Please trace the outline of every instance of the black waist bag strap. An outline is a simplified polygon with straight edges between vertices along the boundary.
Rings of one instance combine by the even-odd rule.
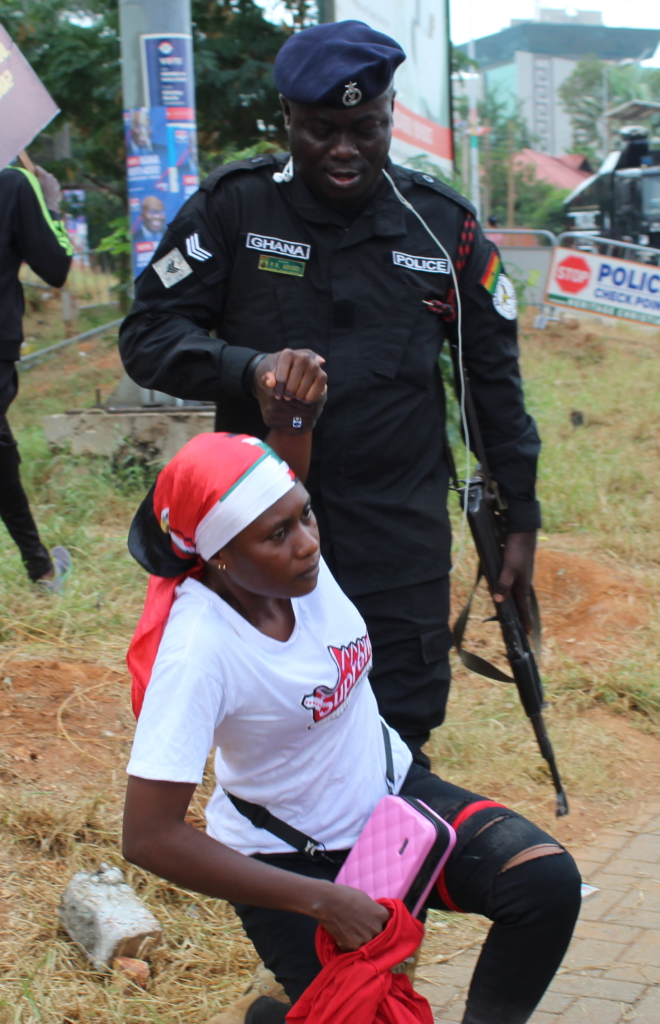
[[[223,790],[235,808],[257,828],[263,828],[311,860],[316,861],[323,859],[333,862],[326,852],[323,844],[301,832],[274,815],[263,806],[242,799],[225,790]],[[386,776],[388,792],[392,794],[394,790],[394,770],[390,737],[387,727],[381,721],[386,757]]]

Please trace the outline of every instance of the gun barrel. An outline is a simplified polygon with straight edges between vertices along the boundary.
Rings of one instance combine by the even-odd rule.
[[[541,754],[548,764],[557,796],[556,801],[556,816],[564,816],[570,812],[567,799],[555,760],[554,753],[545,725],[542,714],[539,712],[530,716]]]

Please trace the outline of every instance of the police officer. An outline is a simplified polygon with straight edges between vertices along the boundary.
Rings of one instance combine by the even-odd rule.
[[[406,56],[395,41],[354,20],[312,27],[290,37],[277,56],[275,67],[291,154],[259,156],[217,168],[183,207],[136,286],[136,301],[122,329],[120,347],[127,371],[138,384],[185,398],[216,402],[218,429],[264,435],[270,425],[294,431],[312,429],[321,408],[296,401],[310,350],[324,358],[328,379],[328,401],[315,429],[312,464],[307,483],[320,527],[323,553],[333,573],[366,619],[374,651],[372,682],[383,716],[405,738],[421,765],[429,762],[421,749],[433,728],[443,721],[450,679],[448,470],[444,429],[444,398],[437,360],[446,335],[458,336],[450,259],[458,272],[464,358],[492,472],[506,500],[508,536],[499,591],[502,598],[512,589],[526,621],[539,509],[534,491],[539,440],[533,421],[525,411],[518,367],[515,295],[502,271],[498,253],[476,225],[471,203],[433,176],[393,165],[388,158],[393,112],[392,74]],[[439,246],[404,200],[412,205],[443,246]],[[277,387],[265,386],[269,370],[277,373]]]

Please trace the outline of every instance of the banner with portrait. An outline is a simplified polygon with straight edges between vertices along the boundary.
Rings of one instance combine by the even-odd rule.
[[[199,179],[192,54],[192,41],[190,36],[174,35],[149,35],[141,37],[145,105],[125,111],[124,116],[130,224],[135,277],[139,275],[149,263],[162,238],[168,223],[172,221],[183,204],[198,189]]]

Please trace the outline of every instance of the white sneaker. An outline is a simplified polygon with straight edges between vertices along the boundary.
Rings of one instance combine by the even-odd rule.
[[[37,586],[51,593],[56,594],[60,593],[62,589],[64,581],[71,571],[72,563],[72,559],[69,550],[62,546],[55,546],[50,552],[51,559],[53,564],[53,577],[42,577],[36,581]]]

